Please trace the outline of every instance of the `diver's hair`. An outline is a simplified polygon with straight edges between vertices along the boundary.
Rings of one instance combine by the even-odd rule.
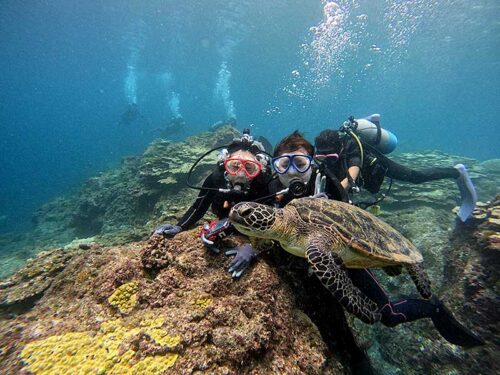
[[[339,153],[342,147],[342,140],[338,131],[330,129],[326,129],[321,132],[315,139],[315,145],[317,152],[322,151],[330,151]]]
[[[310,142],[306,140],[298,130],[295,130],[293,133],[284,138],[279,142],[275,148],[273,155],[275,157],[280,155],[284,153],[290,153],[296,151],[301,147],[305,149],[309,155],[313,156],[314,152],[314,146]]]

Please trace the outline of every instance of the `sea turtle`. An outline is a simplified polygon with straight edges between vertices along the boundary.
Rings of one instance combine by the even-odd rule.
[[[282,247],[292,254],[306,258],[313,271],[323,284],[346,309],[364,322],[373,323],[380,320],[380,315],[377,310],[377,305],[360,291],[353,283],[344,268],[386,268],[393,273],[395,269],[405,267],[408,271],[422,297],[428,300],[431,296],[430,281],[422,265],[423,259],[421,254],[411,242],[389,225],[366,211],[344,202],[314,198],[301,198],[294,200],[283,208],[275,208],[253,202],[241,202],[234,206],[229,215],[229,219],[241,233],[254,237],[271,239],[279,241]]]

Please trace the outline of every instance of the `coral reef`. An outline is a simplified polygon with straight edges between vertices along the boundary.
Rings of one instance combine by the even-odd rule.
[[[214,147],[229,143],[239,132],[231,126],[223,126],[216,131],[198,134],[178,143],[162,140],[153,141],[142,156],[124,158],[120,166],[89,179],[76,195],[56,199],[40,207],[33,216],[34,229],[23,234],[0,234],[0,259],[4,265],[0,270],[0,277],[8,276],[28,259],[40,251],[65,246],[76,238],[93,238],[94,242],[104,245],[118,245],[140,240],[149,235],[155,226],[166,221],[176,221],[191,204],[198,192],[186,189],[184,183],[191,164],[203,153]],[[213,166],[214,158],[208,156],[195,171],[193,181],[198,184]]]
[[[77,205],[72,220],[72,224],[78,236],[100,235],[115,238],[114,244],[140,240],[151,231],[150,221],[161,219],[161,212],[178,212],[179,216],[188,206],[197,194],[178,194],[184,185],[189,169],[196,159],[211,148],[229,143],[237,134],[236,129],[226,126],[213,133],[202,133],[188,138],[184,141],[175,143],[165,140],[154,140],[140,157],[131,157],[124,159],[121,168],[107,172],[88,181],[81,190],[77,200]],[[213,156],[203,159],[196,171],[197,182],[213,168],[215,160]]]
[[[230,259],[207,251],[200,243],[197,229],[181,233],[172,240],[156,237],[148,241],[107,248],[94,246],[87,250],[75,249],[65,268],[53,278],[52,282],[32,309],[0,319],[0,361],[4,370],[10,373],[29,371],[33,373],[62,373],[70,368],[93,373],[160,373],[168,369],[168,373],[177,374],[198,372],[235,374],[276,373],[319,374],[343,374],[347,372],[336,351],[332,352],[324,342],[315,324],[294,303],[294,293],[267,262],[259,261],[241,280],[235,281],[226,270]],[[125,314],[109,302],[117,303],[126,309]],[[231,240],[239,243],[245,239],[236,237]]]
[[[128,313],[134,308],[137,303],[137,292],[138,286],[136,282],[130,282],[122,285],[114,291],[112,295],[108,298],[108,302],[113,306],[117,308],[121,313]]]
[[[183,187],[187,175],[191,166],[199,157],[212,148],[230,143],[238,133],[233,127],[225,126],[212,133],[202,133],[196,136],[191,137],[180,143],[175,143],[165,140],[159,140],[155,141],[147,148],[142,157],[139,169],[141,179],[147,186],[173,188],[173,189]],[[214,154],[203,159],[198,163],[199,170],[207,172],[212,169],[216,160]]]
[[[366,356],[358,341],[367,349],[374,367],[382,374],[434,374],[498,372],[498,291],[500,207],[497,195],[500,184],[500,160],[480,162],[434,151],[394,155],[395,160],[417,169],[432,165],[451,166],[459,162],[467,165],[482,200],[473,220],[465,225],[456,221],[452,209],[458,203],[459,193],[454,180],[445,180],[416,185],[394,182],[391,192],[381,205],[381,217],[411,239],[423,253],[434,290],[463,322],[486,340],[486,346],[465,352],[441,339],[429,321],[420,321],[392,328],[366,325],[344,314],[343,309],[307,270],[305,262],[276,249],[261,255],[258,262],[237,282],[224,270],[230,259],[206,251],[199,242],[197,230],[183,232],[172,239],[157,237],[140,243],[158,223],[175,221],[193,201],[198,192],[184,189],[183,183],[192,162],[202,153],[217,145],[227,143],[237,134],[235,128],[223,127],[214,132],[200,134],[178,143],[156,140],[141,156],[125,158],[120,167],[90,179],[76,196],[57,199],[40,208],[33,219],[36,229],[24,235],[0,235],[0,247],[11,250],[9,255],[0,255],[3,264],[0,276],[8,275],[28,258],[33,258],[11,277],[0,284],[0,364],[6,373],[63,373],[68,369],[99,373],[188,373],[240,374],[273,373],[314,374],[369,373]],[[413,284],[406,275],[394,278],[379,274],[381,281],[392,296],[415,294]],[[213,159],[207,158],[197,168],[194,180],[198,184],[213,166]],[[229,248],[241,243],[243,239],[232,235],[226,239]]]
[[[180,336],[169,336],[167,331],[161,329],[163,319],[141,321],[137,327],[128,327],[118,320],[114,320],[103,323],[95,335],[88,332],[69,332],[62,335],[57,335],[32,342],[25,346],[21,353],[22,360],[26,365],[25,369],[34,374],[61,373],[124,374],[158,374],[173,366],[178,358],[178,354],[170,353],[180,344]],[[137,351],[132,349],[138,340],[143,341],[143,336],[150,339],[149,344],[157,345],[160,350],[164,348],[162,354],[151,355],[144,358],[134,358]]]
[[[499,325],[497,317],[500,306],[498,298],[499,290],[500,255],[498,251],[498,240],[500,233],[500,228],[498,224],[500,200],[498,195],[493,201],[486,204],[480,202],[473,218],[464,224],[457,220],[452,225],[443,220],[442,211],[418,210],[412,214],[399,213],[392,224],[407,230],[407,234],[422,248],[429,269],[434,291],[454,313],[459,320],[478,334],[486,341],[486,345],[469,350],[465,350],[450,344],[440,337],[430,321],[424,320],[389,328],[381,326],[367,327],[356,321],[352,322],[360,340],[374,340],[369,352],[371,358],[379,373],[421,374],[425,373],[440,374],[458,373],[463,374],[496,373],[500,371],[498,355],[500,349],[498,341]],[[393,296],[412,294],[411,290],[404,287],[406,278],[389,278],[379,273],[381,280]],[[411,216],[411,220],[403,219]]]
[[[29,259],[25,266],[8,279],[0,283],[0,311],[6,311],[29,308],[50,286],[55,276],[64,269],[71,256],[63,250],[56,250],[51,252],[42,252],[34,259]]]

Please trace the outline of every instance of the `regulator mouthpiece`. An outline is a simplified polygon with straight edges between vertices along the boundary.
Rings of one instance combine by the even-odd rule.
[[[295,197],[299,197],[304,196],[307,190],[307,186],[306,185],[301,179],[297,178],[293,178],[290,182],[289,187],[289,192]]]

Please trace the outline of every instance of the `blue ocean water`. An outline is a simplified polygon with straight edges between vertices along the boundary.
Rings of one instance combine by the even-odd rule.
[[[27,2],[3,0],[0,8],[0,233],[28,228],[33,210],[54,197],[76,189],[89,177],[118,164],[123,156],[140,153],[172,117],[182,116],[190,128],[171,136],[176,139],[207,130],[212,123],[235,116],[239,128],[251,127],[254,134],[261,134],[275,141],[295,129],[300,129],[311,139],[323,128],[337,127],[351,114],[359,117],[381,112],[383,126],[398,134],[400,150],[438,149],[483,160],[499,157],[500,76],[500,4],[497,0],[397,1],[246,0],[236,1],[112,1],[38,0]],[[136,104],[140,115],[130,121],[120,121],[126,108]]]

